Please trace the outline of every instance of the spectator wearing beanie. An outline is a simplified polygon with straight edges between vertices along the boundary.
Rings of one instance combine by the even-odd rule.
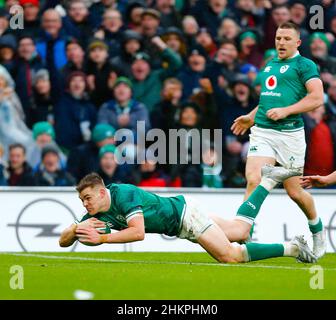
[[[97,124],[94,128],[92,132],[91,141],[85,143],[71,150],[71,151],[68,157],[67,168],[70,173],[75,177],[77,182],[87,174],[91,172],[96,172],[99,167],[99,150],[102,146],[115,143],[114,137],[115,133],[115,128],[107,124]]]
[[[47,69],[40,69],[34,74],[33,79],[33,98],[31,102],[31,107],[28,112],[29,114],[29,125],[31,126],[35,123],[41,121],[46,121],[53,125],[55,124],[55,106],[62,95],[63,92],[61,90],[57,90],[57,86],[52,85],[56,82],[51,82],[50,75]]]
[[[78,71],[85,72],[85,52],[83,48],[79,42],[74,38],[70,38],[66,43],[66,51],[67,61],[66,65],[62,68],[60,73],[62,85],[65,86],[66,84],[66,80],[72,72]]]
[[[0,64],[2,64],[8,71],[11,75],[13,75],[15,64],[15,58],[17,47],[17,42],[15,37],[11,34],[7,34],[1,37],[0,38]]]
[[[13,32],[13,29],[12,31],[10,27],[9,29],[9,20],[10,16],[7,10],[5,9],[0,7],[0,37],[2,37],[4,35],[9,34]]]
[[[23,34],[28,35],[35,39],[39,37],[41,27],[40,24],[40,19],[39,15],[40,11],[40,1],[38,0],[20,0],[19,3],[23,8],[24,16],[24,29],[16,29],[15,32],[17,36],[21,37],[22,35]]]
[[[62,187],[67,186],[72,186],[76,184],[75,179],[71,176],[72,175],[60,167],[59,162],[60,164],[60,157],[58,151],[58,149],[51,145],[48,145],[42,148],[41,157],[42,160],[38,170],[34,176],[36,186],[58,186]]]
[[[111,82],[113,83],[120,74],[119,69],[110,63],[108,57],[108,47],[106,43],[102,40],[98,39],[93,39],[90,43],[88,47],[88,61],[86,71],[91,100],[95,105],[99,109],[101,105],[112,98],[111,94],[111,90],[109,84]]]
[[[56,140],[59,145],[67,153],[73,148],[91,139],[91,131],[96,122],[96,109],[92,103],[87,98],[85,90],[86,90],[86,77],[84,73],[80,72],[74,72],[69,75],[67,83],[67,90],[58,102],[55,109],[55,122]]]
[[[106,123],[111,125],[117,129],[130,129],[133,133],[133,137],[136,137],[137,133],[137,121],[145,121],[145,130],[147,131],[150,127],[149,117],[148,112],[145,105],[139,102],[132,97],[133,93],[132,91],[133,87],[131,82],[128,78],[124,77],[119,77],[116,81],[114,85],[113,90],[114,99],[109,101],[103,105],[99,111],[98,116],[98,123]]]
[[[28,160],[29,163],[32,167],[35,172],[41,163],[41,152],[44,147],[48,145],[53,147],[57,149],[60,160],[60,167],[65,169],[66,165],[66,157],[58,146],[55,141],[55,131],[53,127],[50,123],[45,121],[41,121],[34,124],[32,130],[34,139],[36,143],[35,147]]]
[[[190,50],[188,57],[188,63],[183,66],[177,77],[183,84],[183,93],[182,100],[187,100],[194,92],[200,88],[199,80],[203,78],[203,75],[206,69],[207,56],[203,49],[199,48],[195,48]]]
[[[134,57],[142,48],[142,37],[140,33],[131,30],[124,31],[122,39],[120,55],[115,57],[111,59],[111,64],[116,67],[122,70],[124,75],[129,78],[132,76],[131,65],[133,61]]]

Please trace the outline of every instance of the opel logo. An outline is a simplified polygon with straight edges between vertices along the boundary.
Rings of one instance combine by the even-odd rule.
[[[9,227],[15,227],[16,237],[23,251],[64,251],[64,249],[59,246],[58,240],[62,231],[77,219],[72,210],[65,204],[55,199],[45,198],[32,201],[23,208],[19,214],[15,224],[8,224]],[[69,247],[70,251],[74,251],[77,245],[77,241],[73,246]]]

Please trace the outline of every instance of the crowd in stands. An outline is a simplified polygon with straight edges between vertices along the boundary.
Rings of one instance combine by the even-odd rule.
[[[303,115],[306,129],[307,151],[305,173],[327,175],[336,169],[336,6],[334,0],[309,1],[293,0],[103,0],[0,0],[0,186],[73,186],[85,175],[93,171],[99,172],[106,183],[129,183],[141,186],[168,187],[194,187],[213,188],[245,186],[244,170],[248,145],[248,133],[238,137],[233,135],[230,128],[235,118],[249,112],[257,105],[260,88],[258,74],[269,60],[275,57],[274,40],[276,29],[281,23],[292,21],[300,26],[302,42],[300,53],[314,61],[318,66],[325,89],[325,104],[318,109]],[[192,163],[192,143],[188,140],[188,155],[186,163],[156,163],[154,155],[137,164],[130,161],[120,164],[118,156],[135,157],[141,148],[149,148],[148,143],[140,147],[139,136],[154,128],[165,131],[168,142],[169,129],[185,129],[187,133],[203,129],[222,129],[223,152],[219,155],[214,145],[213,134],[203,150],[200,163]],[[323,30],[312,29],[309,7],[315,4],[324,6]],[[10,11],[15,4],[23,7],[24,29],[12,28]],[[130,143],[116,139],[116,133],[124,131],[132,134]],[[121,143],[125,144],[125,154],[120,155],[116,148]],[[139,121],[145,124],[139,130]]]

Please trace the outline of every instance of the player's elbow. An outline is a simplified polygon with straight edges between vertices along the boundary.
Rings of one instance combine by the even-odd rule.
[[[141,241],[145,239],[145,232],[143,231],[138,231],[135,236],[136,237],[136,241]]]
[[[318,92],[313,95],[314,99],[314,108],[317,108],[323,105],[324,103],[324,96],[322,91],[322,93]]]

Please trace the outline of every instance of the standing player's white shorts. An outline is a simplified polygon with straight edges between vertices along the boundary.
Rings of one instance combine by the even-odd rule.
[[[210,226],[215,223],[209,218],[207,214],[203,212],[200,208],[198,201],[193,198],[188,196],[184,196],[186,203],[184,210],[182,214],[182,224],[180,228],[180,233],[176,236],[183,239],[187,239],[193,242],[197,242],[197,240]]]
[[[270,129],[266,129],[254,126],[251,129],[249,150],[247,157],[253,156],[268,157],[274,158],[281,166],[288,168],[298,168],[303,169],[304,165],[306,145],[304,129],[303,128],[296,131],[281,131]]]

